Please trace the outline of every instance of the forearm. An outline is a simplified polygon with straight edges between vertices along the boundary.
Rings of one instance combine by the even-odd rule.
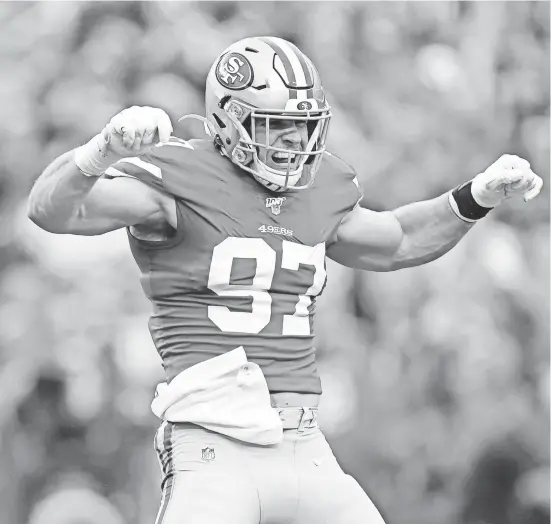
[[[105,139],[105,130],[93,137],[88,143],[60,156],[49,165],[37,180],[30,194],[28,204],[28,217],[42,228],[48,231],[56,233],[65,233],[69,231],[71,223],[78,217],[84,201],[100,177],[109,166],[120,160],[124,155],[120,152],[115,152],[110,144],[110,138]]]
[[[62,232],[68,222],[77,215],[83,201],[97,181],[99,177],[83,175],[75,163],[74,158],[74,151],[69,151],[56,159],[47,167],[37,180],[29,195],[28,204],[28,217],[40,227],[51,232]]]
[[[334,239],[328,245],[326,256],[350,268],[374,271],[391,271],[424,264],[440,257],[451,249],[459,242],[478,220],[483,218],[505,199],[515,194],[523,195],[525,202],[533,199],[541,190],[544,181],[530,170],[528,162],[513,155],[504,155],[472,180],[435,199],[408,204],[393,211],[377,212],[358,207],[349,212],[340,223]]]
[[[448,193],[431,200],[417,202],[398,208],[392,212],[400,224],[403,233],[401,241],[393,258],[391,270],[395,270],[424,264],[440,257],[449,251],[460,241],[476,222],[469,223],[462,220],[452,211],[448,199]]]

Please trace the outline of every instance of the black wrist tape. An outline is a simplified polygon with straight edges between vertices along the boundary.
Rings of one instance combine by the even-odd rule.
[[[459,186],[452,191],[452,195],[457,205],[457,208],[461,216],[469,220],[477,220],[486,216],[493,208],[484,207],[478,204],[473,198],[471,190],[472,181],[471,181]]]

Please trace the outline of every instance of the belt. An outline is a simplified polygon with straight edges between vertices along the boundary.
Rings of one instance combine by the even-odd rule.
[[[283,425],[283,429],[296,429],[300,432],[318,426],[317,420],[318,408],[300,407],[287,407],[285,408],[275,408],[277,411]]]

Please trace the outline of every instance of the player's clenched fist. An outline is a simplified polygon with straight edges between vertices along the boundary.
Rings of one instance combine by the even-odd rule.
[[[528,161],[515,155],[505,154],[487,168],[485,172],[478,175],[472,180],[471,192],[474,199],[479,205],[489,208],[496,206],[504,200],[515,195],[523,195],[525,201],[529,201],[539,194],[543,185],[543,180],[531,170],[530,165]]]
[[[173,129],[170,119],[166,112],[158,108],[134,106],[122,111],[113,117],[101,133],[109,148],[118,154],[125,156],[138,155],[146,151],[152,145],[159,142],[164,143],[168,142]]]
[[[125,157],[136,156],[144,153],[158,143],[167,143],[173,130],[169,116],[160,108],[133,106],[115,115],[100,133],[94,137],[86,144],[75,150],[75,163],[82,173],[88,176],[101,176],[110,165]]]

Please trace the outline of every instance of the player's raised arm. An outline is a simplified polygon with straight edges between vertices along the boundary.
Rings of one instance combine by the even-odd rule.
[[[47,167],[37,180],[30,194],[28,202],[28,217],[40,227],[50,232],[95,235],[122,227],[154,220],[163,210],[159,193],[135,180],[100,180],[101,175],[113,164],[123,158],[143,154],[158,142],[167,143],[173,127],[167,114],[161,109],[146,107],[132,107],[121,112],[111,119],[104,129],[86,144],[60,156]]]
[[[352,268],[379,271],[390,271],[424,264],[440,257],[456,245],[477,221],[506,199],[521,194],[526,202],[537,196],[543,185],[542,179],[532,172],[527,161],[514,155],[503,155],[483,173],[478,175],[471,181],[435,199],[409,204],[390,212],[378,213],[357,207],[346,216],[338,229],[336,240],[328,249],[327,255],[339,263]]]

